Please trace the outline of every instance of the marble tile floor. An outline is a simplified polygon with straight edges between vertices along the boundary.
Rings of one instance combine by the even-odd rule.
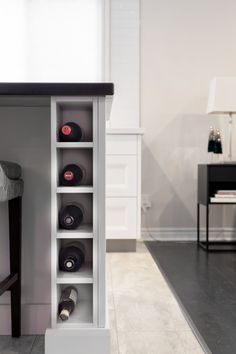
[[[177,303],[157,266],[143,243],[139,241],[136,253],[111,253],[107,254],[107,264],[108,294],[109,309],[111,329],[111,354],[204,354],[203,350],[195,337],[183,315]]]
[[[201,347],[187,323],[176,301],[151,256],[142,242],[139,242],[136,253],[107,253],[108,301],[111,331],[111,354],[203,354]],[[9,336],[0,336],[0,354],[44,354],[44,336],[23,336],[19,339],[13,339]]]

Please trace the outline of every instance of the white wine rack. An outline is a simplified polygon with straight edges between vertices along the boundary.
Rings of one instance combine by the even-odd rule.
[[[46,354],[57,353],[69,353],[67,344],[73,349],[74,344],[78,346],[78,353],[91,354],[95,349],[98,354],[109,354],[109,338],[107,328],[106,309],[105,274],[105,97],[51,97],[51,155],[52,159],[51,174],[51,217],[52,223],[51,242],[51,328],[46,333]],[[83,243],[86,252],[85,263],[80,270],[74,273],[63,272],[59,270],[58,259],[59,251],[62,245],[75,240]],[[58,214],[61,207],[68,202],[76,202],[83,206],[84,212],[84,221],[76,230],[65,230],[60,228],[58,221]],[[70,284],[78,289],[78,302],[68,321],[62,322],[58,316],[58,305],[62,289]],[[80,163],[86,169],[86,178],[80,186],[72,187],[61,186],[59,182],[59,173],[67,163]],[[84,132],[83,141],[79,142],[59,142],[58,129],[67,122],[74,122],[80,125]]]

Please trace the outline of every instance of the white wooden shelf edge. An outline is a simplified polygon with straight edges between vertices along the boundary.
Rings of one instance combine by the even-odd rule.
[[[57,278],[57,283],[60,284],[92,284],[93,282],[93,277],[92,262],[86,262],[80,269],[79,271],[75,272],[70,272],[58,271]]]
[[[63,276],[62,277],[60,271],[57,278],[57,284],[92,284],[93,282],[93,278],[87,277],[85,277],[81,276],[81,278],[77,277],[72,277],[68,278]]]
[[[56,145],[57,148],[69,149],[72,148],[93,148],[93,146],[94,146],[92,142],[57,142]]]
[[[93,193],[93,187],[87,186],[81,186],[77,187],[57,187],[57,192],[58,194],[62,193],[60,194],[67,193]]]
[[[80,233],[73,233],[67,232],[69,233],[63,232],[58,232],[57,235],[57,239],[91,239],[93,238],[93,234],[91,233],[82,232]]]
[[[86,224],[82,225],[77,229],[75,230],[57,230],[56,237],[58,239],[80,239],[84,238],[88,239],[89,238],[93,238],[93,230],[92,225]]]
[[[144,135],[144,131],[145,132],[144,128],[138,127],[136,128],[107,128],[106,130],[106,134],[109,135]]]

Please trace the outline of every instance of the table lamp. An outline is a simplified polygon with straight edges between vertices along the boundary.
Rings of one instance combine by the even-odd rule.
[[[228,120],[229,134],[228,138],[229,142],[228,149],[228,159],[230,163],[232,160],[232,117],[233,113],[236,113],[236,77],[216,77],[211,81],[210,86],[208,102],[207,111],[208,114],[227,114],[229,119]]]

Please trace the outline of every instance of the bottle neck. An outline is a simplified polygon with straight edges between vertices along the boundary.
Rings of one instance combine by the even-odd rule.
[[[65,268],[69,270],[73,270],[75,266],[75,260],[71,257],[69,257],[65,260],[64,264]]]
[[[68,309],[62,309],[62,311],[61,311],[59,316],[62,321],[64,321],[68,320],[68,319],[70,315],[70,313]]]

